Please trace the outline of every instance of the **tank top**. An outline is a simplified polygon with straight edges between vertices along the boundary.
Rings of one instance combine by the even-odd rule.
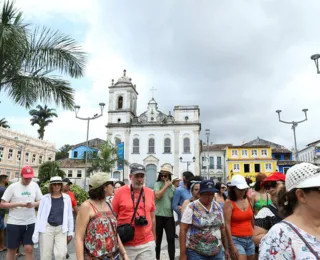
[[[108,203],[107,204],[110,208],[111,211],[105,212],[100,212],[89,202],[95,214],[89,221],[87,225],[84,242],[84,260],[103,259],[107,256],[111,256],[118,251],[119,245],[118,247],[117,226],[117,222],[112,210],[112,209]]]
[[[249,202],[248,200],[248,204],[249,203],[248,207],[246,211],[243,211],[239,209],[234,201],[231,201],[232,203],[233,208],[231,218],[231,232],[232,236],[243,237],[252,236],[253,234],[253,225],[252,227],[253,212]]]

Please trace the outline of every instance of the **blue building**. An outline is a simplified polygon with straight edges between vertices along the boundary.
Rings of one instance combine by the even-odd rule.
[[[86,154],[86,151],[88,150],[88,155],[96,155],[98,152],[101,145],[106,143],[107,142],[103,140],[98,138],[94,138],[96,139],[89,140],[88,143],[88,148],[87,150],[86,147],[86,142],[80,143],[72,146],[72,148],[69,152],[69,159],[84,159]]]

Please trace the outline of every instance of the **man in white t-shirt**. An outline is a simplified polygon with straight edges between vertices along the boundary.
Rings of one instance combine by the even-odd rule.
[[[21,181],[10,185],[3,194],[0,207],[9,209],[9,214],[7,224],[7,260],[15,260],[16,251],[19,246],[20,242],[24,245],[25,260],[34,260],[32,237],[36,220],[35,211],[34,207],[38,207],[42,194],[40,189],[37,183],[31,181],[34,176],[34,170],[29,166],[24,166],[21,171]]]

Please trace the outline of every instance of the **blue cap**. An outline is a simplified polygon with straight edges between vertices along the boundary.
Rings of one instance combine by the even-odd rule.
[[[200,193],[211,192],[219,192],[218,189],[215,188],[215,184],[214,181],[209,180],[205,180],[200,183],[200,189],[199,193],[202,194]]]

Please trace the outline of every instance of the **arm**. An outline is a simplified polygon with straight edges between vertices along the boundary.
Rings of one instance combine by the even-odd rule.
[[[238,255],[237,250],[233,242],[231,230],[231,220],[232,212],[233,208],[232,203],[229,199],[225,202],[224,209],[224,218],[225,222],[226,232],[230,246],[231,252],[233,256],[234,259],[237,260],[239,256]]]
[[[156,238],[156,224],[155,211],[154,211],[149,214],[151,214],[152,226],[152,232],[154,236],[154,241]]]
[[[71,241],[71,239],[74,235],[74,222],[72,210],[71,200],[69,196],[67,195],[66,195],[68,207],[68,235],[67,233],[68,237],[68,241],[70,239]]]
[[[159,190],[159,185],[161,184],[156,183],[154,188],[155,192],[154,191],[155,197],[158,200],[160,200],[166,191],[168,187],[170,187],[172,185],[170,181],[171,180],[167,180],[162,188],[162,189]]]
[[[73,211],[75,214],[76,217],[78,213],[78,209],[77,205],[73,207]]]
[[[221,235],[222,243],[224,248],[229,248],[228,243],[228,241],[226,231],[225,225],[222,225],[221,228]],[[229,259],[229,250],[225,250],[225,259]]]
[[[37,214],[37,219],[35,225],[34,232],[32,238],[33,243],[38,243],[39,239],[39,226],[41,221],[43,209],[45,198],[44,196],[40,201],[39,208]]]
[[[78,260],[84,260],[84,238],[88,222],[90,217],[89,214],[91,209],[90,208],[90,204],[89,206],[88,202],[84,202],[81,206],[79,212],[77,216],[76,225],[76,234],[75,238],[76,254]]]
[[[260,243],[262,238],[268,233],[268,231],[258,226],[255,226],[254,229],[253,239],[255,246],[257,246],[258,247]]]
[[[172,207],[175,212],[179,215],[180,215],[180,211],[178,207],[179,206],[178,204],[180,200],[180,190],[177,189],[175,192],[172,203]]]
[[[181,214],[182,216],[185,209],[190,202],[190,200],[185,200],[183,204],[182,205],[181,210]]]
[[[129,260],[128,256],[125,249],[119,236],[118,234],[118,239],[119,251],[121,256],[123,260]]]
[[[22,203],[18,202],[14,203],[8,202],[4,200],[2,200],[1,203],[1,208],[9,209],[12,208],[22,207],[26,207],[26,203]]]
[[[185,260],[187,259],[186,250],[186,235],[189,228],[189,224],[183,223],[181,221],[180,228],[179,238],[180,246],[180,260]]]

